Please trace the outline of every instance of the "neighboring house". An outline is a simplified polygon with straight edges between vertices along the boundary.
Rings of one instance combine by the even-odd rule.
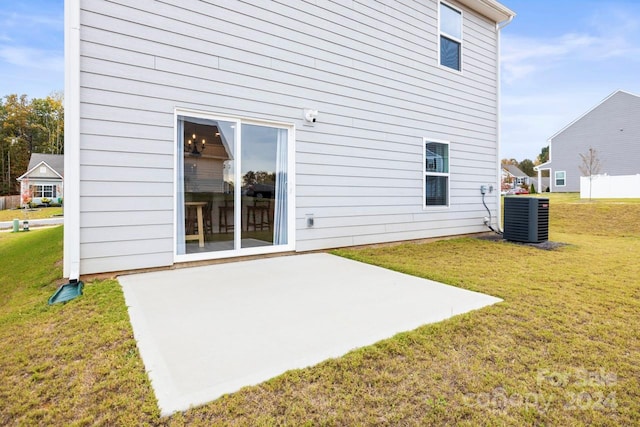
[[[542,170],[550,170],[551,192],[580,192],[580,167],[582,163],[580,154],[587,154],[590,147],[595,149],[602,166],[600,173],[612,176],[633,175],[640,173],[640,96],[619,90],[609,96],[593,108],[548,139],[550,157],[549,161],[534,168],[540,177]]]
[[[508,187],[513,189],[524,185],[528,186],[530,183],[530,177],[527,175],[516,166],[511,164],[502,164],[502,189],[504,190]]]
[[[16,179],[20,184],[21,202],[24,207],[25,201],[29,199],[32,204],[37,205],[41,205],[47,203],[58,204],[62,204],[63,200],[63,192],[64,186],[63,182],[64,172],[64,155],[32,153],[26,173]]]
[[[550,178],[548,177],[541,177],[541,181],[539,181],[539,178],[530,177],[529,182],[530,180],[530,185],[534,185],[536,193],[546,192],[550,185]]]
[[[170,266],[176,263],[282,252],[304,251],[486,231],[480,186],[497,187],[500,181],[499,144],[499,41],[501,28],[512,20],[514,13],[494,0],[391,0],[368,2],[169,1],[131,0],[97,1],[67,0],[66,9],[65,159],[66,163],[65,236],[65,277],[76,278],[81,274]],[[499,190],[485,196],[495,224],[500,211]]]

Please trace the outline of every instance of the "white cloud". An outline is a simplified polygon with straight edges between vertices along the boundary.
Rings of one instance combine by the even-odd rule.
[[[62,87],[64,72],[64,52],[63,45],[64,25],[63,0],[0,1],[0,95],[11,93],[27,94],[31,97],[42,97]]]
[[[24,29],[35,28],[41,29],[44,27],[55,30],[61,29],[64,23],[64,18],[62,13],[43,15],[31,14],[33,13],[23,14],[15,12],[4,12],[0,11],[0,25],[4,28]]]
[[[636,46],[630,43],[628,38],[612,34],[601,37],[585,34],[568,33],[553,40],[538,39],[522,37],[505,37],[505,41],[502,54],[503,77],[506,84],[511,84],[540,72],[557,67],[564,63],[608,61],[612,58],[622,58],[637,61],[640,54],[640,46]]]
[[[26,47],[6,46],[0,45],[0,61],[8,63],[12,65],[33,69],[59,71],[64,69],[64,56],[56,51],[50,51]]]
[[[553,88],[541,88],[535,93],[512,93],[503,96],[501,104],[503,113],[501,117],[502,138],[501,151],[502,157],[515,158],[519,160],[526,158],[533,160],[540,152],[541,148],[547,145],[547,140],[560,130],[594,106],[613,91],[613,89],[600,87],[574,89],[566,89],[559,95],[557,90]]]
[[[508,86],[524,79],[534,78],[538,74],[568,64],[584,63],[584,67],[595,62],[609,61],[613,59],[622,59],[632,61],[640,61],[640,22],[635,13],[618,9],[610,8],[604,11],[596,11],[587,29],[580,31],[571,31],[553,38],[541,38],[511,35],[507,32],[503,37],[502,54],[503,80]]]
[[[518,37],[514,37],[506,38],[502,59],[506,62],[514,62],[539,59],[552,59],[564,56],[569,53],[573,52],[577,49],[584,49],[596,45],[599,40],[595,37],[582,34],[574,34],[570,33],[562,36],[555,40],[541,40],[532,38]]]

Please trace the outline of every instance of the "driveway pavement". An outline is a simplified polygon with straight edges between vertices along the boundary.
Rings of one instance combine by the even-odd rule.
[[[163,415],[205,403],[249,385],[254,385],[292,369],[307,367],[408,330],[499,302],[500,299],[327,254],[322,253],[289,256],[157,272],[120,276],[134,334]]]

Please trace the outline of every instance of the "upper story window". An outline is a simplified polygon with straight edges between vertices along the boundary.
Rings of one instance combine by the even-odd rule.
[[[439,27],[440,65],[445,66],[461,72],[462,58],[462,12],[444,3],[440,3],[439,8]]]

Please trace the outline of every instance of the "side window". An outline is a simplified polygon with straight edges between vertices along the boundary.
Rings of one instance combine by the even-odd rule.
[[[556,172],[555,173],[555,186],[561,187],[566,185],[566,172],[564,171],[558,171]]]
[[[423,141],[424,147],[424,192],[425,196],[424,203],[425,207],[436,206],[449,206],[449,143],[445,141],[434,141],[425,138]]]
[[[444,3],[439,3],[439,57],[440,65],[459,71],[462,71],[462,12]]]

